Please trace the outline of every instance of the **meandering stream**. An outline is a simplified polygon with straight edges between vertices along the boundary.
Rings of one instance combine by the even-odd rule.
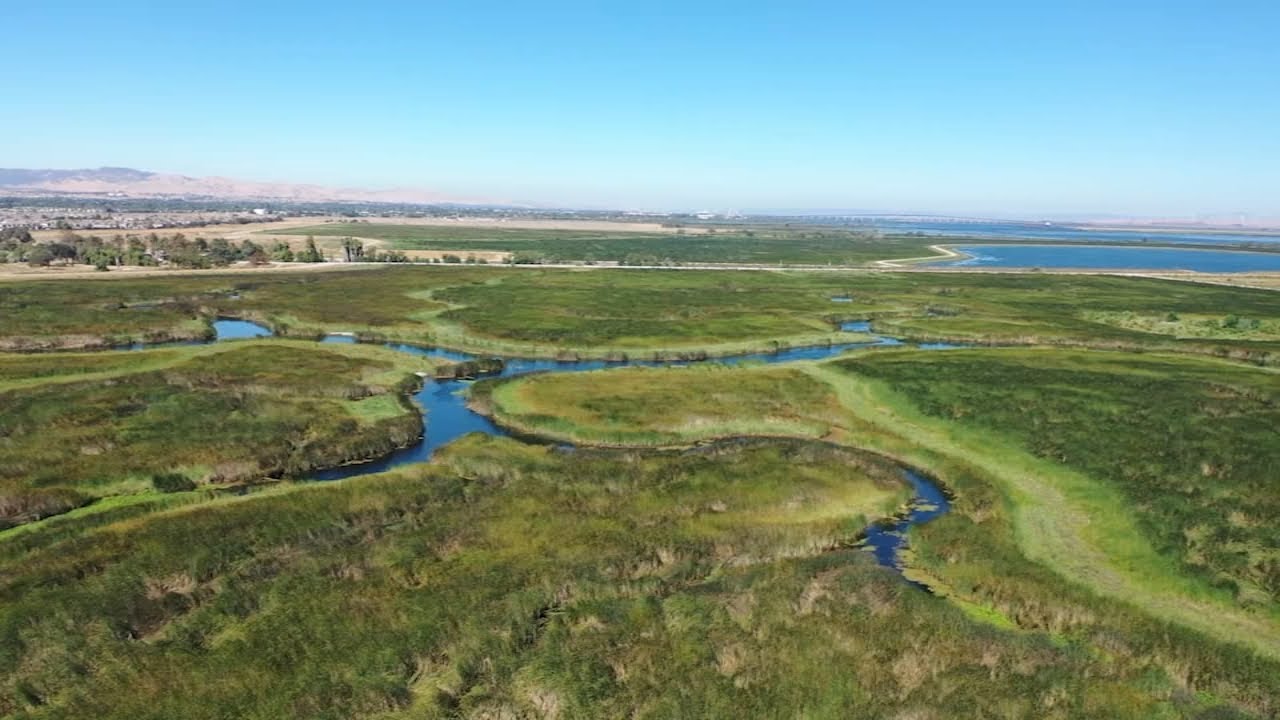
[[[416,444],[371,461],[332,468],[310,475],[314,480],[338,480],[380,472],[406,464],[428,461],[437,449],[462,436],[474,432],[510,437],[510,432],[468,406],[466,389],[470,381],[426,379],[414,398],[423,415],[424,435]],[[909,529],[949,511],[949,502],[940,487],[919,472],[903,467],[904,479],[913,487],[915,494],[906,512],[890,520],[872,525],[865,530],[867,545],[879,563],[900,573]],[[849,322],[840,326],[845,332],[868,332],[867,341],[787,349],[772,353],[755,353],[715,359],[718,364],[737,365],[748,363],[773,364],[805,360],[821,360],[858,348],[902,345],[897,339],[871,335],[868,322]],[[562,361],[541,359],[506,358],[504,368],[495,377],[513,377],[536,373],[568,373],[629,366],[686,366],[698,361],[643,361],[607,362],[603,360]],[[223,319],[213,323],[218,341],[272,336],[271,329],[248,321]],[[455,351],[389,342],[386,347],[400,352],[458,362],[476,360],[480,357]],[[320,342],[331,343],[356,343],[354,336],[334,333]],[[959,346],[936,343],[918,346],[924,349],[945,349]]]

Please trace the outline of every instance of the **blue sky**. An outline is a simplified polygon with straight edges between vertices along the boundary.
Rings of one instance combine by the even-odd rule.
[[[296,3],[9,0],[0,77],[0,167],[128,166],[187,174],[372,187],[422,186],[460,197],[561,205],[683,209],[825,208],[1044,216],[1079,213],[1178,216],[1235,211],[1280,218],[1280,2],[1269,0],[1006,2],[684,2],[570,3],[442,2]]]

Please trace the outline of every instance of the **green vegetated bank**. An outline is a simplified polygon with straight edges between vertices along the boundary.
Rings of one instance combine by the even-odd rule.
[[[759,349],[772,340],[814,341],[841,319],[872,319],[876,330],[915,339],[998,344],[1055,344],[1128,348],[1169,348],[1271,363],[1280,358],[1280,342],[1251,338],[1181,339],[1089,320],[1087,311],[1105,309],[1156,312],[1219,313],[1224,306],[1248,318],[1280,318],[1280,294],[1269,291],[1121,277],[1084,276],[686,271],[530,271],[516,277],[496,275],[493,283],[462,283],[433,292],[431,297],[452,307],[430,319],[431,331],[439,341],[462,346],[548,355],[566,349],[596,356],[649,354],[654,348]],[[851,302],[832,303],[832,297],[848,297]]]
[[[415,313],[444,307],[411,295],[448,284],[464,283],[476,280],[461,269],[436,272],[378,274],[378,267],[368,271],[359,270],[271,275],[212,274],[61,281],[0,281],[0,350],[97,349],[134,342],[158,343],[172,340],[209,339],[213,336],[211,321],[221,315],[266,321],[285,332],[303,316],[314,335],[331,322],[350,330],[386,328],[397,323],[412,324]]]
[[[746,371],[711,364],[684,368],[629,368],[595,372],[539,376],[534,380],[515,379],[481,383],[472,389],[472,401],[507,426],[538,435],[596,445],[635,446],[677,446],[708,439],[738,436],[784,436],[819,439],[829,434],[840,416],[845,415],[830,387],[800,371],[784,367],[761,367]]]
[[[227,485],[272,476],[292,476],[307,470],[376,456],[412,442],[421,432],[421,416],[401,397],[416,381],[411,369],[429,369],[429,363],[378,348],[313,346],[286,342],[248,342],[223,346],[152,351],[126,354],[53,356],[33,381],[0,383],[0,525],[9,526],[60,513],[105,496],[188,490],[200,485]],[[0,356],[0,379],[31,368],[33,356]]]
[[[758,368],[625,369],[571,376],[546,374],[479,385],[477,401],[500,421],[522,430],[574,441],[645,445],[682,444],[744,432],[823,437],[905,458],[925,466],[956,491],[952,512],[912,531],[915,556],[908,571],[977,619],[1016,633],[1030,633],[1108,659],[1108,674],[1120,667],[1139,668],[1167,697],[1201,694],[1228,699],[1264,716],[1275,712],[1276,687],[1265,678],[1280,678],[1280,626],[1273,599],[1258,590],[1276,547],[1271,528],[1252,521],[1276,515],[1269,498],[1249,516],[1232,515],[1231,496],[1255,497],[1270,482],[1268,471],[1253,464],[1276,448],[1266,408],[1259,408],[1256,393],[1276,390],[1274,372],[1212,360],[1058,350],[867,351],[847,360]],[[1166,481],[1129,500],[1100,495],[1097,484],[1110,482],[1104,473],[1082,490],[1123,518],[1145,515],[1151,523],[1172,523],[1165,536],[1175,536],[1187,517],[1220,518],[1217,529],[1251,519],[1247,533],[1219,539],[1240,575],[1239,585],[1215,570],[1199,585],[1182,574],[1201,575],[1146,554],[1138,525],[1118,525],[1086,505],[1084,526],[1073,525],[1078,497],[1055,498],[1061,487],[1020,488],[1045,495],[1026,499],[985,465],[1016,467],[1017,441],[981,436],[980,457],[970,460],[949,443],[948,423],[982,422],[983,411],[998,407],[991,414],[1030,437],[1061,439],[1057,450],[1077,458],[1098,451],[1090,469],[1128,467]],[[1236,417],[1207,440],[1227,453],[1243,453],[1234,482],[1222,489],[1198,467],[1183,473],[1172,456],[1163,468],[1147,456],[1165,454],[1165,442],[1187,442],[1191,452],[1205,445],[1186,434],[1209,417]],[[941,436],[930,434],[891,407],[896,397],[848,392],[881,381],[910,400],[923,388],[989,402],[939,423]],[[1127,408],[1095,404],[1099,417],[1043,417],[1028,408],[1038,392],[1069,386],[1075,400],[1109,397],[1126,384],[1136,390],[1120,400]],[[1095,564],[1082,571],[1042,561],[1045,546],[1053,556],[1072,552]],[[1137,425],[1092,443],[1075,436],[1092,426],[1105,434],[1128,417]],[[1152,514],[1163,493],[1172,493],[1183,518]],[[1253,389],[1254,399],[1234,408],[1223,382]],[[1169,422],[1185,426],[1172,440],[1157,423],[1165,410],[1185,415]],[[1054,366],[1111,373],[1107,378],[1055,376]],[[1000,367],[1003,360],[1021,364],[1021,373],[985,375],[972,366]],[[1191,391],[1207,380],[1212,401],[1198,418],[1192,408],[1206,399]],[[1026,521],[1045,511],[1055,520],[1042,527]]]
[[[1171,312],[1160,314],[1143,314],[1126,311],[1118,312],[1100,311],[1086,314],[1085,319],[1143,332],[1182,338],[1260,340],[1272,341],[1280,340],[1280,318],[1268,317],[1243,317],[1233,312],[1186,314]]]
[[[373,223],[331,223],[285,230],[290,234],[336,237],[354,237],[385,241],[398,250],[416,250],[485,251],[511,252],[516,263],[569,262],[615,262],[633,265],[708,263],[782,265],[863,265],[873,261],[935,255],[928,247],[939,239],[907,235],[889,235],[838,229],[765,227],[679,234],[670,232],[561,230]]]
[[[1234,665],[1231,650],[1189,674],[1161,656],[1169,637],[1149,648],[1146,635],[1055,636],[998,629],[909,586],[848,544],[868,519],[889,511],[906,496],[896,468],[872,456],[820,444],[777,441],[719,446],[691,453],[565,452],[475,435],[448,448],[438,463],[339,483],[289,487],[101,526],[16,557],[0,557],[0,713],[31,718],[673,717],[1007,717],[1192,718],[1228,700],[1265,713],[1280,692],[1275,665]]]
[[[1153,545],[1161,552],[1176,557],[1184,567],[1231,591],[1241,603],[1280,604],[1280,493],[1276,492],[1280,478],[1280,374],[1212,361],[1179,357],[1069,351],[1001,351],[958,351],[928,355],[895,353],[867,356],[842,364],[858,375],[883,380],[929,415],[996,431],[1018,447],[1121,488]]]
[[[200,340],[212,337],[211,327],[204,317],[213,314],[208,304],[216,284],[173,278],[156,278],[144,280],[113,280],[67,282],[0,282],[0,351],[20,351],[54,349],[99,349],[136,341],[163,342],[178,340]]]
[[[64,354],[0,354],[0,388],[21,384],[37,384],[48,378],[65,378],[73,376],[136,370],[143,365],[166,365],[177,361],[182,355],[182,350],[153,349],[142,355],[119,352],[90,354],[86,353]]]
[[[353,331],[371,339],[391,338],[486,353],[540,356],[643,357],[712,355],[855,339],[854,334],[834,332],[839,320],[871,319],[878,331],[910,338],[990,344],[1053,344],[1134,349],[1164,349],[1227,356],[1259,364],[1275,363],[1280,356],[1280,342],[1266,334],[1280,318],[1280,294],[1263,290],[1119,277],[1050,275],[708,271],[631,271],[453,267],[397,267],[355,271],[273,275],[202,275],[190,277],[61,282],[0,282],[0,347],[14,349],[103,346],[114,342],[208,336],[210,319],[221,314],[263,321],[285,335],[312,336],[328,331]],[[1113,313],[1184,317],[1217,316],[1242,330],[1216,336],[1187,337],[1115,323]]]

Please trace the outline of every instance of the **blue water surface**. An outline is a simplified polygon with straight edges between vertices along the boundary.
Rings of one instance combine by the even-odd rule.
[[[1202,272],[1232,273],[1256,271],[1280,271],[1280,253],[1271,253],[1183,248],[1152,248],[1109,246],[1015,245],[965,245],[954,248],[970,256],[964,259],[936,262],[939,267],[967,267],[1109,269],[1182,270]]]
[[[1280,244],[1280,232],[1239,233],[1204,231],[1156,232],[1137,229],[1110,229],[1104,230],[1038,223],[991,222],[904,221],[876,220],[867,224],[888,233],[919,232],[931,235],[978,238],[1051,240],[1077,242],[1177,244]]]
[[[270,337],[274,334],[270,329],[262,325],[248,321],[235,319],[218,319],[213,324],[217,341]]]
[[[902,551],[906,548],[908,540],[907,533],[911,526],[922,524],[949,511],[950,501],[938,486],[917,472],[903,468],[903,475],[915,490],[915,496],[906,514],[891,521],[872,525],[866,530],[866,541],[880,564],[902,571]]]

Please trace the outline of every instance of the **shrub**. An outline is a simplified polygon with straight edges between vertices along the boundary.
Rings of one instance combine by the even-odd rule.
[[[152,476],[152,484],[157,491],[166,493],[190,491],[196,489],[196,484],[186,476],[180,473],[157,473]]]

